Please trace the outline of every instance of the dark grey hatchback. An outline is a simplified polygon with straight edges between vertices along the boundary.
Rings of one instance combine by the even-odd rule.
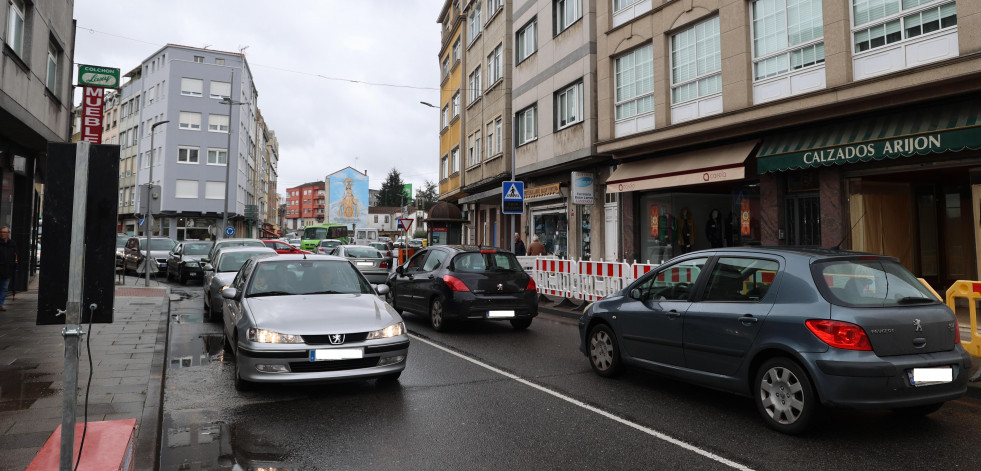
[[[434,330],[441,331],[455,320],[508,320],[514,329],[528,329],[537,313],[537,289],[533,280],[523,269],[512,253],[499,248],[479,246],[441,245],[423,249],[389,275],[388,282],[390,289],[387,300],[400,313],[405,310],[427,314]]]
[[[626,365],[637,366],[697,384],[752,397],[766,425],[788,434],[800,433],[810,425],[822,406],[869,409],[884,408],[907,414],[927,414],[938,410],[944,402],[964,395],[971,362],[961,343],[955,314],[893,257],[833,250],[781,248],[729,248],[693,252],[666,262],[618,292],[592,304],[580,318],[581,351],[587,356],[594,371],[602,376],[615,376]]]

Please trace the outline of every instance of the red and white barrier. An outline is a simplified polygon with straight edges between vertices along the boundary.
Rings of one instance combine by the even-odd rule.
[[[574,276],[577,272],[577,262],[569,260],[549,259],[540,259],[536,261],[536,272],[542,281],[538,286],[539,293],[554,296],[559,296],[569,298],[575,298],[575,294],[578,290],[579,284],[577,280],[573,280]]]
[[[626,263],[612,262],[582,261],[577,263],[579,268],[580,289],[574,298],[592,302],[622,289],[629,281],[626,277],[628,272]]]
[[[649,264],[635,263],[630,265],[630,272],[629,272],[631,276],[629,281],[632,281],[638,279],[650,271],[654,268],[658,266],[658,264]]]

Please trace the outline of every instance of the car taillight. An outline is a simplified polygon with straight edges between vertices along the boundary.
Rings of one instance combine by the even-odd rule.
[[[529,280],[528,284],[525,289],[527,291],[537,291],[537,287],[535,282],[533,278],[529,277]]]
[[[381,261],[379,265],[380,268],[388,268],[388,263],[385,261]]]
[[[830,320],[818,320],[812,319],[805,322],[808,329],[821,340],[831,346],[837,348],[851,350],[861,350],[868,351],[872,350],[868,336],[860,326],[846,322]]]
[[[444,275],[443,280],[452,291],[470,291],[468,287],[459,279],[450,275]]]
[[[483,254],[495,254],[498,252],[495,250],[480,250],[480,253]]]
[[[327,252],[323,249],[325,248],[318,248],[318,253],[324,254]]]

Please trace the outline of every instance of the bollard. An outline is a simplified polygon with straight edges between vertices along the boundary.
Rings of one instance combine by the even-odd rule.
[[[981,357],[981,337],[977,332],[977,313],[976,304],[977,300],[981,299],[981,282],[973,281],[958,280],[946,291],[946,304],[953,311],[955,311],[957,298],[964,298],[968,300],[970,333],[970,341],[960,343],[970,355],[977,357]],[[960,335],[959,328],[957,334]]]

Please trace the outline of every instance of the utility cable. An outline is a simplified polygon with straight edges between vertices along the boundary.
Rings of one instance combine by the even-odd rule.
[[[88,335],[86,339],[86,347],[90,370],[86,386],[85,403],[84,408],[83,431],[81,438],[75,467],[75,471],[78,471],[85,440],[88,422],[87,418],[89,399],[89,393],[91,388],[91,384],[93,376],[93,365],[90,342],[92,335],[92,323],[97,305],[93,303],[89,305],[90,314],[88,326],[89,328]]]

